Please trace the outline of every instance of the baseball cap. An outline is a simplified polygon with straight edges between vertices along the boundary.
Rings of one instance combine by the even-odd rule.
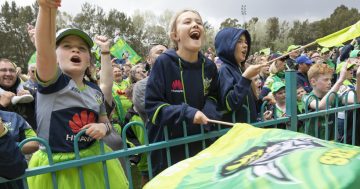
[[[300,57],[296,58],[296,63],[298,64],[302,64],[303,63],[311,65],[312,64],[312,60],[308,58],[309,57],[302,55],[304,56],[298,56]]]
[[[74,35],[79,37],[84,40],[84,42],[88,45],[90,49],[93,47],[93,42],[89,35],[83,31],[79,29],[73,28],[66,28],[59,30],[56,34],[56,44],[60,43],[61,40],[65,37],[70,35]]]
[[[341,63],[337,65],[336,70],[337,75],[339,72],[340,74],[340,70],[341,72],[343,65],[344,67],[345,62],[341,62]],[[352,63],[348,63],[347,65],[347,69],[351,68],[355,66],[356,65]]]
[[[289,52],[293,50],[297,49],[301,47],[300,45],[290,45],[287,50],[287,52]]]
[[[350,52],[350,56],[348,57],[352,58],[355,58],[360,57],[360,50],[353,50]]]
[[[274,82],[272,85],[272,89],[271,89],[274,94],[278,92],[280,89],[285,88],[285,84],[282,82],[281,82],[277,81],[279,82]]]

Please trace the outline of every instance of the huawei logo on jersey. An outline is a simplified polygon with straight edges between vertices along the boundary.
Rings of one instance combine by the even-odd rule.
[[[95,116],[93,112],[91,112],[87,113],[89,112],[85,110],[81,112],[80,115],[77,113],[71,118],[73,119],[69,121],[69,125],[71,129],[75,134],[79,132],[83,126],[84,126],[90,123],[94,123],[95,121]]]
[[[183,86],[180,80],[174,80],[172,83],[171,88],[171,92],[175,92],[178,93],[183,92]]]

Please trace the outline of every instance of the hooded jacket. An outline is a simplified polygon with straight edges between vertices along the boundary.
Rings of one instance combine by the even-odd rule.
[[[220,91],[220,99],[221,109],[225,112],[223,116],[223,120],[231,122],[255,122],[257,113],[256,106],[255,97],[251,88],[251,80],[246,78],[242,77],[242,71],[240,67],[237,63],[235,56],[235,51],[237,43],[241,35],[244,34],[247,40],[248,44],[248,50],[246,55],[246,59],[249,55],[251,44],[251,39],[249,34],[247,30],[245,30],[234,28],[226,28],[220,31],[219,31],[215,38],[215,47],[219,57],[223,63],[220,68],[219,73],[219,79],[218,79]],[[232,116],[233,112],[235,112],[235,121]]]
[[[218,78],[216,65],[200,53],[198,55],[198,61],[195,63],[190,63],[180,58],[174,50],[170,49],[165,52],[158,57],[153,67],[148,80],[145,95],[145,109],[148,116],[148,121],[146,125],[148,131],[149,143],[153,142],[164,141],[164,126],[166,125],[170,139],[184,136],[182,122],[186,121],[186,130],[188,135],[201,134],[201,127],[193,124],[194,115],[199,110],[203,112],[208,118],[215,119],[220,118],[216,110],[217,88],[217,80]],[[157,153],[153,152],[150,154],[156,163],[154,170],[158,172],[167,167],[166,160],[166,156],[164,152]],[[185,158],[183,149],[172,150],[171,149],[172,164]],[[190,151],[190,156],[194,155],[203,149],[201,147],[201,141],[198,145],[189,145]]]

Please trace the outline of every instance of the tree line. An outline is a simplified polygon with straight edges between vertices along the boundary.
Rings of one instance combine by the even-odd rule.
[[[57,15],[57,28],[76,27],[85,31],[91,36],[98,34],[106,35],[112,37],[117,33],[142,57],[146,56],[149,44],[158,43],[169,45],[170,41],[168,35],[169,31],[168,27],[174,12],[167,10],[158,15],[151,11],[135,11],[133,15],[129,16],[122,12],[115,9],[106,12],[100,6],[87,3],[84,3],[81,8],[81,12],[75,15],[72,15],[64,11],[59,11]],[[360,14],[358,10],[354,8],[350,9],[343,4],[335,9],[331,15],[318,21],[311,22],[308,20],[280,21],[278,17],[272,17],[265,20],[259,20],[256,16],[244,23],[240,23],[236,18],[227,18],[220,24],[220,28],[214,28],[208,21],[204,20],[204,26],[206,30],[206,43],[203,48],[214,47],[214,38],[218,30],[227,27],[237,27],[246,28],[250,32],[252,39],[252,51],[256,52],[264,48],[271,48],[272,51],[285,51],[290,44],[295,44],[304,45],[313,41],[318,38],[322,37],[356,23],[360,18]],[[35,51],[35,47],[32,45],[27,33],[27,23],[35,24],[38,7],[36,3],[30,6],[18,6],[15,1],[10,2],[6,1],[1,5],[0,20],[0,58],[8,58],[15,62],[22,68],[26,68],[28,60]]]

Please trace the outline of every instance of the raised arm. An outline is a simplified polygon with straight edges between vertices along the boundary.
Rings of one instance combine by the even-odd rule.
[[[56,47],[55,41],[55,37],[56,13],[58,7],[60,6],[61,0],[56,0],[52,1],[48,0],[38,0],[39,7],[39,11],[37,19],[36,26],[35,36],[42,36],[35,38],[35,45],[37,49],[37,58],[36,62],[37,66],[37,74],[40,80],[45,82],[50,80],[56,75],[57,60],[55,51]]]
[[[100,78],[100,82],[99,86],[104,95],[105,100],[111,105],[112,103],[112,93],[113,77],[111,61],[110,52],[110,42],[111,40],[104,36],[96,36],[94,42],[100,47],[101,53],[101,65]]]

